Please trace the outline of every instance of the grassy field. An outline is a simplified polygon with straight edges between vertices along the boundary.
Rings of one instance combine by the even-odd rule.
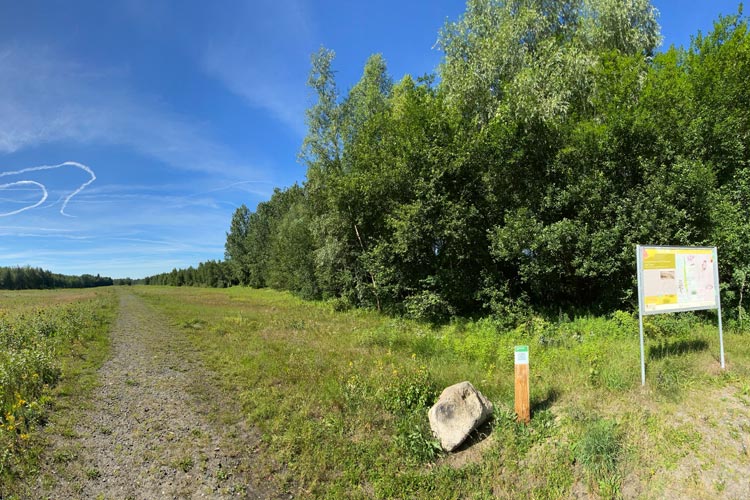
[[[38,431],[54,409],[81,404],[96,384],[96,370],[106,358],[108,344],[107,329],[116,312],[116,296],[111,289],[0,292],[0,498],[12,493],[12,486],[19,477],[35,473],[38,458],[45,442]]]
[[[180,327],[209,366],[220,374],[226,389],[236,394],[249,420],[262,431],[268,465],[279,486],[309,497],[554,498],[591,495],[603,497],[688,498],[743,497],[750,487],[750,346],[741,332],[725,332],[728,370],[719,369],[718,330],[709,315],[682,314],[651,317],[647,323],[647,387],[640,386],[637,318],[621,311],[609,317],[560,318],[552,322],[536,317],[514,329],[504,329],[491,320],[457,321],[439,328],[362,311],[334,312],[330,304],[304,302],[290,295],[267,290],[137,287],[133,290]],[[468,379],[496,404],[495,418],[461,452],[446,455],[439,452],[429,430],[425,413],[443,387]],[[513,345],[530,345],[532,418],[530,426],[516,425],[513,414]]]

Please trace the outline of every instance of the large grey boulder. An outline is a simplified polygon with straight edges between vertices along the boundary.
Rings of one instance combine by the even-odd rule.
[[[434,406],[429,410],[428,415],[431,428],[434,434],[438,439],[443,449],[450,452],[457,448],[468,436],[471,432],[482,424],[493,412],[493,404],[469,382],[465,381],[451,386],[443,390]]]

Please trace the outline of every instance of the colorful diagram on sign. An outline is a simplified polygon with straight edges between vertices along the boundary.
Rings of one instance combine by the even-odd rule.
[[[641,247],[642,276],[641,280],[644,314],[650,314],[685,310],[712,309],[717,307],[717,303],[716,262],[713,248],[679,248],[657,247]]]

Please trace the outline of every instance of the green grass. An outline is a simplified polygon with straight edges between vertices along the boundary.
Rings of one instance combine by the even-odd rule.
[[[0,497],[13,494],[15,485],[21,477],[34,473],[45,444],[38,431],[55,409],[81,404],[96,385],[96,369],[102,364],[108,353],[108,328],[115,315],[116,297],[112,290],[83,290],[1,292],[0,325]],[[67,432],[73,432],[71,422]],[[65,425],[60,432],[66,432]]]
[[[706,409],[728,404],[741,416],[750,401],[750,348],[743,335],[724,333],[730,369],[723,373],[718,367],[718,334],[710,318],[689,314],[648,318],[647,387],[641,389],[637,320],[627,313],[554,322],[537,317],[509,331],[491,320],[459,321],[436,327],[359,310],[337,312],[334,304],[305,302],[290,295],[268,290],[135,287],[134,291],[169,317],[242,404],[246,417],[263,432],[264,455],[281,487],[309,497],[386,498],[476,498],[509,497],[560,498],[586,493],[607,498],[623,496],[662,496],[666,490],[700,497],[721,484],[721,477],[703,489],[682,480],[689,458],[697,456],[706,469],[703,475],[719,474],[721,461],[732,460],[742,472],[746,458],[702,452],[703,446],[716,446],[723,420],[712,427]],[[496,411],[487,439],[461,453],[448,456],[437,451],[425,415],[441,388],[468,379],[495,403]],[[532,420],[529,426],[516,424],[513,415],[513,346],[530,345]],[[736,428],[729,447],[748,439],[748,428]]]

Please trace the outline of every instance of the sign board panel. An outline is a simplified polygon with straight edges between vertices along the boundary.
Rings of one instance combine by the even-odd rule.
[[[638,245],[636,249],[639,304],[639,321],[642,386],[646,382],[643,316],[666,313],[696,310],[717,309],[721,368],[725,368],[717,252],[716,247],[691,247],[645,246]]]
[[[515,358],[515,365],[523,364],[528,365],[529,363],[529,351],[528,346],[516,346],[514,350]]]
[[[715,248],[686,247],[638,246],[638,274],[640,307],[643,315],[705,309],[718,309],[719,299],[718,268]]]

